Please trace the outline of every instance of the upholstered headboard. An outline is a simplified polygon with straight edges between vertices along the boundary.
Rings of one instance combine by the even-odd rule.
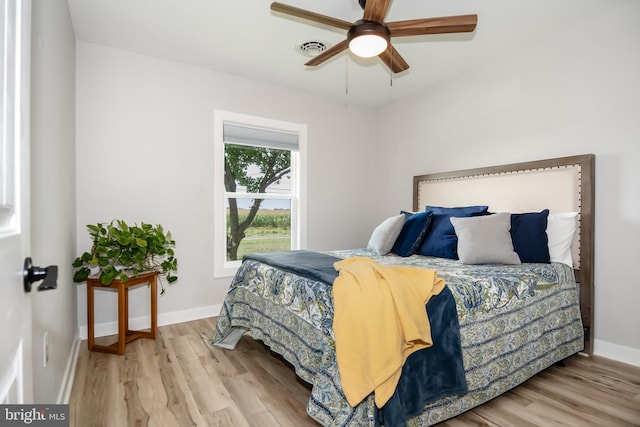
[[[595,156],[591,154],[583,155],[504,165],[415,176],[413,188],[413,211],[424,210],[425,205],[453,206],[476,205],[488,205],[490,210],[516,213],[538,211],[549,209],[551,213],[558,212],[578,212],[578,226],[572,248],[576,280],[579,285],[581,311],[583,324],[585,328],[585,353],[593,353],[593,294],[595,167]]]

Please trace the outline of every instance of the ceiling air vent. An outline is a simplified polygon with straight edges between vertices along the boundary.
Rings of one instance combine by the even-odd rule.
[[[329,47],[329,44],[324,42],[318,41],[307,41],[297,45],[296,50],[299,53],[305,56],[311,57],[315,57],[324,51]]]

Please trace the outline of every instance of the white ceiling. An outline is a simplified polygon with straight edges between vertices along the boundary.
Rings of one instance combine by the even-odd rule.
[[[593,4],[596,0],[482,0],[393,0],[386,21],[478,13],[478,24],[474,33],[395,38],[391,41],[412,68],[407,71],[393,76],[378,58],[359,60],[346,51],[318,67],[307,67],[303,64],[309,59],[296,52],[296,46],[302,42],[319,40],[333,45],[347,37],[345,32],[272,12],[268,0],[68,0],[77,39],[200,66],[337,99],[343,99],[358,105],[377,106],[403,98],[459,73],[477,69],[484,63],[523,49],[534,48],[544,40],[545,26],[564,25],[571,12],[584,3]],[[354,22],[363,16],[357,0],[280,0],[280,2],[344,20]]]

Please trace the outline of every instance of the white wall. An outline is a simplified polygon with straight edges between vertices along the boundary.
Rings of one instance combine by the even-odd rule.
[[[69,371],[75,333],[77,329],[76,308],[77,304],[75,286],[72,281],[71,263],[75,255],[76,222],[75,189],[75,39],[66,0],[32,0],[31,155],[31,216],[32,258],[35,266],[59,265],[58,288],[52,291],[40,292],[32,292],[32,305],[34,401],[38,403],[55,403],[68,392],[72,378]],[[47,367],[43,367],[43,334],[48,331],[49,359]]]
[[[636,271],[638,242],[640,238],[640,192],[637,187],[640,180],[640,47],[640,2],[612,0],[595,4],[598,10],[576,9],[575,14],[559,28],[541,24],[539,33],[531,35],[518,52],[505,52],[501,58],[475,65],[474,69],[433,87],[410,99],[381,108],[377,113],[384,126],[378,129],[379,161],[385,164],[384,188],[385,214],[394,212],[399,208],[411,208],[412,175],[580,154],[594,153],[596,157],[595,270],[595,353],[640,366],[640,311],[636,308],[640,297],[640,280]]]
[[[78,253],[90,249],[90,241],[84,225],[119,218],[134,222],[161,223],[175,238],[179,280],[159,300],[159,324],[216,314],[229,286],[230,279],[213,279],[214,234],[213,227],[213,110],[218,109],[308,125],[308,169],[307,188],[308,248],[319,250],[366,246],[368,235],[378,218],[361,217],[377,202],[368,198],[374,154],[370,149],[373,117],[370,110],[347,106],[343,103],[323,101],[308,95],[192,66],[78,41],[77,48],[77,209]],[[96,292],[96,322],[99,326],[95,332],[115,331],[116,307],[115,296],[107,292]],[[131,318],[136,319],[148,315],[147,288],[132,290]],[[81,330],[86,329],[86,286],[78,286],[78,313]]]

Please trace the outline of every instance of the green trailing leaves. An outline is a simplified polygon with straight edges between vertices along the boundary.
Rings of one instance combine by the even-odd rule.
[[[72,266],[76,269],[73,278],[74,282],[84,282],[90,277],[98,277],[103,285],[110,285],[114,279],[118,279],[127,282],[130,277],[137,277],[141,273],[152,271],[158,272],[161,286],[161,296],[165,292],[163,276],[170,285],[177,281],[177,261],[174,250],[175,244],[170,232],[165,232],[162,226],[143,223],[130,225],[122,220],[115,220],[108,223],[88,224],[87,229],[93,241],[91,252],[85,252],[73,261]]]
[[[90,269],[85,267],[81,267],[81,268],[75,271],[74,276],[73,278],[74,282],[82,282],[86,280],[90,275],[91,271]],[[80,267],[74,264],[74,267]]]

